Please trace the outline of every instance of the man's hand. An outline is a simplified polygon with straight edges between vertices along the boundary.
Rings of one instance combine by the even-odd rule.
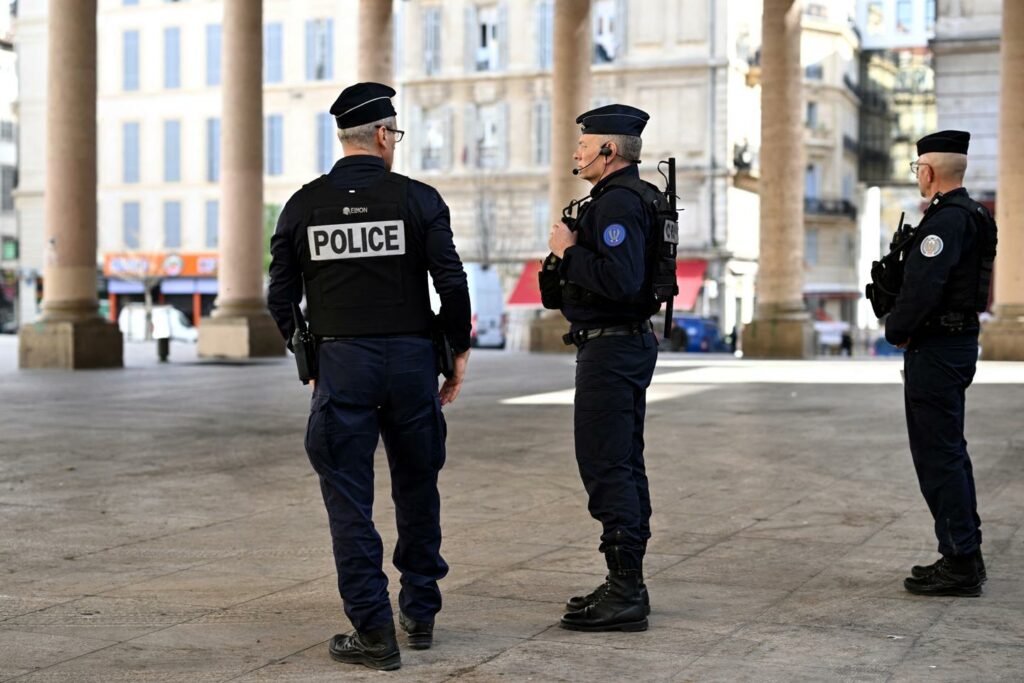
[[[470,349],[467,349],[454,357],[454,372],[452,377],[444,381],[439,393],[442,407],[455,401],[460,392],[465,375],[470,353]]]
[[[564,258],[564,251],[577,243],[577,237],[576,233],[572,231],[561,221],[552,225],[549,241],[549,247],[551,252],[559,258]]]
[[[309,381],[310,387],[312,391],[315,391],[315,386],[316,380],[314,379],[310,379]]]

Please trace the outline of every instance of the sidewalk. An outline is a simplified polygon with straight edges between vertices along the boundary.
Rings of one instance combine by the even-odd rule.
[[[449,456],[441,478],[446,557],[451,567],[432,651],[403,650],[403,669],[388,675],[331,661],[325,641],[349,627],[339,605],[324,506],[302,446],[309,391],[297,382],[290,360],[199,364],[191,347],[174,345],[171,364],[158,365],[153,348],[129,346],[123,371],[17,372],[13,338],[0,339],[0,681],[567,681],[1020,681],[1024,673],[1024,367],[1013,364],[985,365],[969,394],[968,434],[978,485],[989,579],[982,599],[922,599],[905,593],[900,584],[910,565],[935,559],[930,517],[918,491],[907,449],[897,362],[828,360],[808,363],[758,363],[665,354],[648,411],[647,454],[655,515],[646,571],[653,611],[650,631],[634,634],[584,634],[557,628],[564,600],[597,584],[605,573],[572,453],[571,408],[563,399],[573,377],[572,357],[473,352],[467,389],[447,411]],[[395,539],[386,463],[379,452],[376,516],[388,558]]]

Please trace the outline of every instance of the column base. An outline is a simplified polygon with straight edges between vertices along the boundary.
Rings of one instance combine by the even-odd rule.
[[[220,316],[203,318],[200,325],[197,352],[199,358],[221,358],[238,359],[283,356],[285,352],[285,344],[277,327],[272,318],[266,313],[241,316]]]
[[[1009,361],[1024,361],[1024,318],[997,318],[983,325],[980,339],[981,351],[982,360]]]
[[[68,370],[123,367],[123,343],[122,334],[116,325],[98,317],[79,321],[42,321],[22,326],[19,332],[19,368],[24,369],[63,369]]]
[[[559,313],[553,312],[543,315],[530,323],[529,336],[529,349],[531,353],[540,352],[575,353],[578,348],[574,345],[565,345],[561,337],[569,331],[569,322]]]
[[[783,359],[803,359],[812,358],[814,354],[814,325],[808,320],[791,320],[765,319],[754,321],[744,327],[741,334],[743,358]]]

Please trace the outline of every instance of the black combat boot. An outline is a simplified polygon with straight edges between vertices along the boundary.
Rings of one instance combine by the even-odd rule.
[[[974,555],[968,556],[949,556],[937,563],[933,571],[919,578],[910,577],[903,580],[906,590],[917,595],[938,596],[979,597],[982,592],[982,584]]]
[[[395,670],[401,668],[401,658],[393,623],[385,627],[370,631],[355,631],[348,635],[338,634],[330,639],[329,650],[332,658],[341,662],[361,664],[374,669],[386,671]]]
[[[922,566],[916,564],[911,570],[912,577],[920,579],[925,577],[936,570],[940,564],[944,562],[945,558],[941,557],[934,564]],[[974,555],[975,560],[980,581],[983,585],[987,580],[987,574],[981,550],[979,548]]]
[[[429,649],[432,645],[433,622],[419,622],[412,619],[400,611],[399,618],[399,622],[402,628],[408,635],[409,646],[413,649],[420,650]]]
[[[561,619],[560,625],[568,630],[591,631],[642,631],[648,628],[647,612],[640,589],[642,568],[640,559],[626,552],[619,546],[612,546],[605,551],[609,572],[606,582],[594,593],[595,599],[580,610],[566,613]]]
[[[574,596],[569,599],[566,604],[566,612],[578,611],[597,601],[602,593],[608,590],[609,584],[609,576],[606,576],[605,581],[589,594],[581,596]],[[649,594],[641,572],[640,579],[639,590],[644,604],[646,616],[650,614]]]

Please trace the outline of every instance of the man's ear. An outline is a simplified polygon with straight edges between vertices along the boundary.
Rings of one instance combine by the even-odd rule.
[[[387,131],[385,127],[381,126],[375,130],[377,142],[379,146],[386,148],[386,141]]]

